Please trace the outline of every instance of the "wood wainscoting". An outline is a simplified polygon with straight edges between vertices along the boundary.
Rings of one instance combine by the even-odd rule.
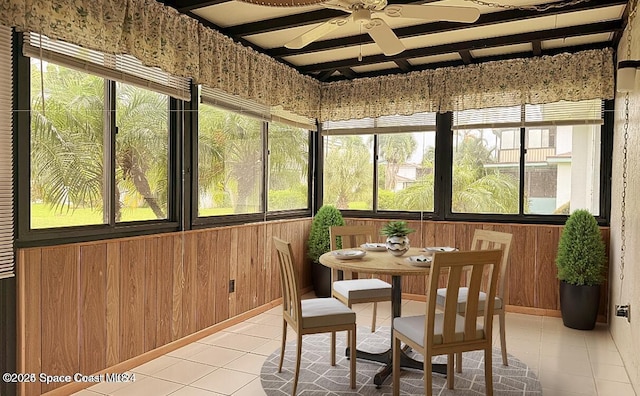
[[[55,375],[93,374],[271,302],[279,298],[281,287],[277,260],[271,241],[273,235],[291,241],[304,288],[310,287],[310,272],[305,248],[311,221],[307,218],[192,231],[46,247],[19,249],[17,254],[18,298],[18,372]],[[61,383],[44,384],[38,381],[19,385],[19,395],[40,395],[65,385]],[[234,281],[235,292],[229,292],[230,281]]]
[[[409,235],[411,247],[440,246],[451,246],[466,250],[471,246],[474,230],[478,228],[510,233],[513,237],[507,272],[507,291],[506,302],[508,311],[551,316],[560,316],[559,293],[559,284],[555,262],[559,239],[563,226],[552,225],[485,223],[472,222],[408,221],[409,227],[417,231]],[[425,295],[425,277],[403,277],[403,292],[416,296]],[[606,323],[608,304],[608,279],[605,279],[602,289],[598,320]],[[390,220],[372,219],[344,219],[348,225],[374,225],[378,231]],[[600,227],[608,251],[610,231],[608,227]],[[608,278],[608,263],[604,276]],[[390,277],[380,277],[390,282]],[[382,235],[378,241],[385,241]]]
[[[17,254],[18,332],[18,372],[55,375],[92,374],[111,368],[121,371],[134,357],[175,346],[177,340],[198,337],[204,330],[231,318],[238,318],[281,297],[279,270],[271,239],[274,235],[291,242],[305,289],[311,285],[305,249],[312,219],[307,218],[210,229],[46,247],[19,249]],[[559,309],[558,284],[554,260],[562,226],[453,222],[409,221],[409,226],[417,231],[410,236],[412,246],[454,246],[464,249],[470,246],[474,228],[481,228],[513,233],[514,237],[508,272],[508,306],[523,312],[554,315]],[[47,385],[37,382],[19,384],[19,395],[38,395],[49,392],[65,393],[61,383]],[[403,277],[403,292],[418,297],[425,294],[425,277]],[[389,220],[371,219],[346,219],[347,224],[373,224],[378,230]],[[606,318],[608,292],[603,292],[600,310],[601,318]],[[601,228],[605,241],[609,244],[609,228]],[[233,279],[235,292],[228,290]]]

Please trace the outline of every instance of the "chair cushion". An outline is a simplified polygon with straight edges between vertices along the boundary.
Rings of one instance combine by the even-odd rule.
[[[457,312],[464,313],[468,294],[468,287],[460,287],[458,297],[458,307]],[[437,298],[436,304],[441,307],[444,307],[445,302],[445,298],[447,290],[446,288],[441,288],[437,290]],[[480,291],[479,306],[480,311],[484,306],[484,302],[486,299],[486,293]],[[501,298],[495,296],[494,303],[494,309],[501,309],[503,304]]]
[[[395,329],[424,348],[425,324],[425,315],[420,316],[400,317],[394,319],[393,324]],[[434,320],[434,344],[443,344],[442,332],[443,328],[444,314],[436,313]],[[463,341],[464,329],[464,324],[465,318],[456,314],[455,337],[455,341]],[[476,324],[476,337],[480,339],[484,338],[484,332],[481,324]]]
[[[390,284],[379,279],[374,278],[372,279],[358,279],[337,281],[333,283],[333,288],[335,292],[351,300],[375,299],[386,298],[391,299],[391,286]]]
[[[302,321],[301,326],[306,329],[310,328],[337,325],[350,324],[355,323],[356,319],[355,312],[334,298],[316,298],[301,300],[302,314]]]

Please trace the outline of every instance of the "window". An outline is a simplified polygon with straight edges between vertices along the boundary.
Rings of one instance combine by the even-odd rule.
[[[106,110],[108,80],[62,66],[31,58],[31,229],[103,224],[110,224],[109,200],[109,160],[105,155],[105,148],[110,146],[110,112]],[[168,96],[126,84],[116,83],[115,90],[117,136],[115,156],[116,172],[114,220],[120,222],[161,219],[167,219],[168,183]]]
[[[171,115],[181,102],[170,97],[187,98],[185,87],[189,88],[189,80],[168,75],[156,68],[147,68],[130,56],[104,54],[30,33],[25,33],[22,51],[25,56],[18,58],[18,103],[25,103],[29,110],[18,128],[30,129],[18,134],[18,153],[28,153],[19,156],[18,180],[19,202],[28,203],[28,210],[22,210],[18,227],[21,240],[89,239],[106,233],[122,235],[135,234],[137,230],[175,230],[176,213],[172,205],[180,182],[176,176],[176,130],[181,127],[177,117]]]
[[[325,140],[324,159],[324,203],[333,205],[340,209],[373,210],[373,135],[345,135],[343,136],[330,136]]]
[[[432,212],[434,208],[435,143],[435,131],[431,132],[421,132],[390,134],[382,134],[378,136],[378,210],[406,211],[425,211]]]
[[[603,208],[607,210],[607,202],[603,201],[601,184],[607,168],[605,151],[608,144],[603,132],[605,102],[600,100],[582,101],[469,110],[438,114],[418,114],[411,116],[393,116],[355,120],[325,122],[322,129],[324,154],[323,204],[331,204],[353,216],[370,216],[371,212],[385,217],[451,219],[560,222],[564,218],[550,215],[565,215],[578,208],[586,208],[598,217]]]
[[[277,122],[270,122],[268,136],[269,169],[268,210],[273,211],[304,209],[309,207],[309,131],[303,128],[292,126]]]
[[[453,213],[476,213],[517,214],[519,207],[519,148],[499,150],[500,144],[498,140],[504,134],[511,135],[512,130],[506,130],[483,128],[481,129],[458,129],[454,131],[453,140],[452,197],[451,207]]]
[[[198,115],[198,216],[202,217],[220,215],[252,213],[260,213],[263,207],[261,199],[263,167],[262,148],[262,121],[256,118],[217,108],[201,103]]]
[[[418,113],[411,116],[384,116],[379,118],[329,122],[323,123],[324,145],[324,203],[333,205],[341,209],[371,211],[434,212],[435,144],[435,113]]]
[[[197,118],[198,122],[197,148],[198,164],[197,213],[200,218],[240,215],[253,215],[263,219],[266,213],[301,210],[309,211],[310,153],[310,129],[315,127],[310,121],[280,109],[274,109],[206,87],[201,87]],[[227,217],[230,223],[247,217]]]
[[[532,214],[538,215],[567,214],[578,208],[585,208],[598,216],[600,205],[600,187],[601,125],[603,121],[602,100],[592,100],[580,102],[564,102],[516,107],[473,110],[454,113],[452,212],[459,213]],[[524,149],[521,149],[521,137],[524,133]],[[525,193],[521,200],[520,191],[521,186]],[[521,166],[525,167],[521,181]],[[512,125],[520,125],[517,130]]]
[[[168,117],[168,96],[122,83],[116,83],[116,124],[117,128],[116,143],[116,173],[115,210],[117,222],[163,219],[168,219],[168,154],[169,140]]]
[[[102,78],[31,58],[31,229],[99,224],[108,223],[107,188],[103,167],[106,141],[105,124],[107,113],[105,107],[105,93],[106,81]]]

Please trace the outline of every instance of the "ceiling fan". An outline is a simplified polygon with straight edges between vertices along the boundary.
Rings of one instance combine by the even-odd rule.
[[[386,0],[331,0],[321,3],[324,7],[348,12],[352,14],[345,17],[332,19],[308,31],[283,45],[290,49],[299,49],[319,39],[333,31],[351,22],[360,24],[363,30],[369,34],[373,40],[381,49],[384,54],[388,56],[395,55],[405,50],[404,46],[397,36],[384,20],[373,16],[381,13],[393,18],[406,18],[419,19],[427,21],[444,21],[470,23],[475,22],[480,16],[479,10],[473,7],[450,6],[424,5],[409,4],[405,5],[395,4],[388,5]]]

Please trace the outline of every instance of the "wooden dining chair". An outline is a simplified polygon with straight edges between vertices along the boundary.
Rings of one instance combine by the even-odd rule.
[[[505,316],[505,306],[507,299],[506,274],[509,255],[512,239],[512,234],[494,231],[479,229],[475,229],[472,243],[471,250],[477,250],[500,249],[503,251],[500,274],[496,294],[494,301],[494,314],[499,315],[499,325],[502,359],[503,365],[508,366],[508,362],[506,345]],[[458,296],[458,312],[464,316],[466,301],[466,296],[468,292],[468,287],[461,287]],[[446,293],[446,289],[442,288],[437,290],[437,305],[441,310],[444,306],[444,300]],[[462,357],[461,353],[456,356],[457,366],[457,371],[462,373]],[[480,298],[483,302],[486,298],[486,294],[481,294]],[[483,312],[478,312],[482,316]]]
[[[366,303],[373,303],[373,314],[371,328],[371,333],[376,330],[377,303],[384,301],[391,301],[391,295],[392,287],[389,283],[373,277],[359,278],[367,274],[358,274],[359,279],[353,279],[353,273],[347,271],[343,271],[343,279],[339,281],[339,271],[336,269],[332,269],[332,296],[338,299],[351,308],[353,304]],[[330,228],[330,246],[331,250],[336,250],[339,246],[337,242],[338,238],[341,238],[342,248],[351,248],[358,247],[362,244],[372,241],[375,231],[375,227],[371,226],[334,226]]]
[[[431,265],[430,278],[427,291],[426,315],[422,316],[400,317],[393,319],[393,396],[399,396],[401,344],[403,342],[424,357],[424,379],[425,395],[432,396],[432,356],[447,354],[447,382],[449,390],[454,388],[454,354],[474,350],[484,350],[485,391],[486,395],[493,396],[492,371],[492,328],[494,304],[490,303],[495,296],[499,268],[501,263],[502,250],[488,250],[482,251],[447,252],[435,254]],[[436,313],[436,299],[439,277],[443,273],[447,275],[447,288],[443,313]],[[467,272],[469,278],[466,307],[463,317],[458,311],[459,285]],[[484,320],[478,324],[479,311],[485,311]],[[482,302],[480,298],[481,291],[489,297]]]
[[[283,301],[283,328],[281,350],[278,373],[282,371],[286,342],[287,324],[297,333],[297,347],[295,369],[292,395],[296,395],[299,375],[302,346],[302,335],[331,332],[331,365],[335,367],[336,331],[348,331],[347,341],[350,348],[350,388],[355,389],[356,347],[356,313],[334,298],[325,298],[301,299],[297,276],[293,261],[292,245],[274,236],[274,243],[277,253],[280,266]]]

